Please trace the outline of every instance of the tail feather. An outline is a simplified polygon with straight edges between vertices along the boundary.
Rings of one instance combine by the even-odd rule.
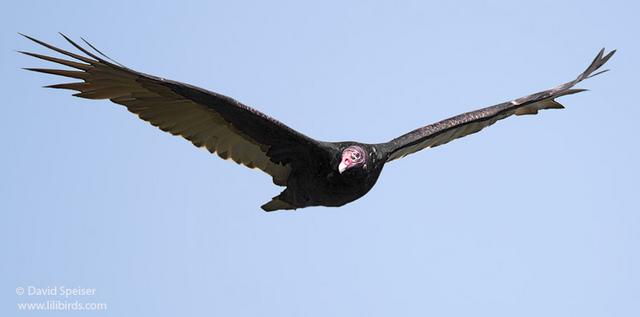
[[[279,210],[294,210],[297,208],[296,207],[280,199],[280,196],[276,196],[269,202],[261,206],[261,208],[265,211],[269,212]]]

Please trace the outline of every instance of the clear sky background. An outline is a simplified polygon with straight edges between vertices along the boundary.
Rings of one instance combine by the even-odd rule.
[[[11,1],[3,4],[0,22],[2,45],[0,52],[2,96],[0,210],[0,316],[67,316],[68,312],[18,312],[17,303],[60,298],[17,296],[15,288],[56,286],[96,288],[96,295],[73,300],[108,303],[108,311],[76,313],[92,316],[640,316],[640,241],[638,92],[640,9],[634,1],[528,1],[472,1],[456,3],[319,1],[315,3],[260,1],[147,2],[111,1]],[[258,207],[280,191],[267,175],[229,163],[153,127],[113,103],[70,98],[70,92],[40,89],[61,79],[19,69],[47,65],[12,50],[50,52],[16,35],[22,32],[70,49],[56,32],[86,37],[110,56],[136,70],[201,86],[236,98],[319,140],[381,142],[440,119],[535,92],[575,78],[602,47],[620,50],[607,66],[613,70],[580,85],[592,91],[560,99],[567,109],[508,119],[469,137],[387,164],[376,187],[364,198],[341,208],[309,208],[293,212],[264,213]]]

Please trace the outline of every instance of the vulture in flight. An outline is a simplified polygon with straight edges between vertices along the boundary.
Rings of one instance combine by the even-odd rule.
[[[600,51],[588,68],[575,79],[550,89],[492,106],[465,113],[416,129],[385,143],[367,144],[353,141],[337,142],[326,142],[313,139],[260,112],[229,97],[191,85],[146,74],[128,68],[114,61],[83,39],[88,49],[61,35],[82,54],[69,52],[31,37],[23,35],[34,42],[66,56],[66,59],[29,52],[20,53],[69,67],[65,69],[31,68],[27,70],[77,79],[76,82],[51,85],[46,87],[78,91],[74,96],[90,99],[108,99],[125,107],[140,118],[169,133],[183,137],[198,147],[202,147],[224,159],[228,159],[250,168],[257,168],[270,175],[276,185],[287,188],[262,206],[264,211],[289,210],[311,206],[341,206],[362,197],[373,187],[386,163],[427,148],[435,147],[476,132],[508,116],[537,114],[539,110],[565,108],[554,99],[585,90],[572,88],[581,81],[601,73],[596,71],[609,60],[615,51],[604,54],[604,49]]]

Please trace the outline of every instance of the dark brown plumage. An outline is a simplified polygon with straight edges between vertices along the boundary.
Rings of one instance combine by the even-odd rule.
[[[87,56],[80,55],[63,50],[25,35],[28,39],[73,59],[69,60],[28,52],[20,53],[70,67],[75,70],[28,68],[28,70],[78,79],[79,82],[52,85],[47,87],[78,91],[74,96],[90,99],[107,99],[124,106],[139,117],[164,131],[181,136],[199,147],[203,147],[221,157],[252,168],[257,168],[270,175],[276,185],[286,186],[286,190],[261,207],[267,211],[302,208],[309,206],[340,206],[364,196],[375,184],[385,163],[426,148],[437,146],[476,132],[500,120],[512,115],[536,114],[539,110],[564,108],[554,98],[583,91],[572,87],[580,81],[604,72],[595,73],[616,51],[604,55],[604,50],[600,51],[590,66],[574,80],[551,89],[493,106],[462,114],[412,131],[387,143],[369,144],[354,142],[321,142],[308,137],[272,118],[231,98],[190,85],[134,71],[113,61],[85,41],[88,46],[96,51],[94,54],[63,35],[68,42]]]

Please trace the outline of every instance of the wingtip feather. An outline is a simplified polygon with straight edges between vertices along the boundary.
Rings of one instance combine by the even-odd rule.
[[[60,32],[58,33],[67,41],[76,48],[82,52],[95,59],[101,62],[103,62],[105,61],[101,58],[90,52],[72,40],[64,34]]]
[[[107,55],[98,49],[84,38],[82,37],[80,37],[82,41],[86,44],[92,49],[98,53],[105,58],[121,67],[127,68],[124,65],[118,62],[111,58]]]
[[[79,60],[90,64],[94,64],[92,63],[96,62],[86,57],[76,54],[72,53],[54,46],[45,42],[39,40],[27,35],[20,33],[19,34],[32,41],[38,44],[57,52],[68,56]]]

